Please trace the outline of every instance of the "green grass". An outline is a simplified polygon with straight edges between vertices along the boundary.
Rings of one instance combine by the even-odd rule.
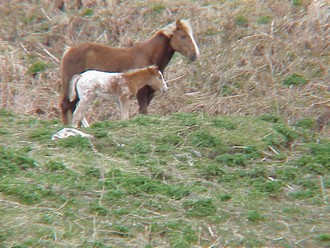
[[[62,128],[56,121],[45,121],[0,111],[0,137],[1,143],[0,182],[1,220],[0,245],[5,246],[27,247],[36,246],[55,246],[59,245],[93,247],[126,247],[129,242],[134,247],[185,247],[214,245],[214,238],[230,247],[245,246],[290,246],[292,242],[312,246],[325,246],[329,243],[326,196],[322,193],[320,181],[322,176],[324,189],[329,190],[329,141],[317,136],[313,131],[312,121],[304,120],[293,126],[287,126],[276,116],[248,117],[231,116],[223,117],[210,117],[206,115],[182,113],[165,116],[139,116],[128,121],[98,122],[82,131],[94,135],[92,143],[98,153],[92,149],[91,142],[84,138],[72,137],[63,140],[51,141],[51,135]],[[265,138],[272,136],[273,140]]]

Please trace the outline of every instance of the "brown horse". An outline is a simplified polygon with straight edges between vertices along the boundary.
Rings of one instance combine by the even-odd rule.
[[[93,69],[102,71],[119,72],[131,69],[141,68],[152,65],[156,65],[162,73],[176,51],[192,60],[196,60],[199,55],[199,50],[194,38],[192,29],[188,21],[184,20],[177,20],[177,21],[165,27],[157,32],[148,40],[128,48],[115,48],[93,43],[83,43],[70,48],[64,53],[61,65],[61,75],[63,95],[60,105],[62,112],[62,117],[64,124],[68,124],[68,111],[74,111],[78,98],[70,102],[69,93],[69,83],[73,75],[78,74],[84,71]],[[143,114],[147,114],[147,108],[151,101],[155,92],[150,86],[146,85],[138,91],[137,98],[139,106],[139,112]]]
[[[71,98],[79,98],[79,101],[73,113],[73,126],[78,127],[81,121],[84,127],[90,127],[84,115],[85,112],[95,98],[100,97],[104,99],[115,99],[121,112],[122,121],[129,118],[129,102],[143,86],[148,85],[155,91],[162,90],[160,91],[167,92],[167,85],[161,72],[156,67],[148,67],[143,69],[139,69],[132,72],[124,73],[115,73],[93,70],[89,70],[77,75],[73,76],[70,83]]]

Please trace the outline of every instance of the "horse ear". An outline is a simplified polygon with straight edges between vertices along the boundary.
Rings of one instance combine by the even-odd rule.
[[[176,27],[179,29],[181,29],[182,28],[182,24],[181,19],[177,19],[176,23]]]

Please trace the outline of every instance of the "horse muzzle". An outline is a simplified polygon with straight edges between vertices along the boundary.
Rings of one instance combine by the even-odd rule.
[[[159,90],[163,93],[167,93],[168,91],[168,87],[166,86],[167,87],[163,87]]]
[[[189,57],[190,60],[193,61],[197,60],[197,59],[199,56],[199,54],[193,53],[194,54],[190,54]]]

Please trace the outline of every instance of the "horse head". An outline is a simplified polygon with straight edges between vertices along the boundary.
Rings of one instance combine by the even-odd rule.
[[[160,90],[164,93],[168,91],[168,88],[163,76],[163,75],[160,70],[156,67],[152,66],[153,67],[148,67],[148,72],[150,73],[151,77],[151,78],[148,84],[149,85],[156,91]]]
[[[191,60],[193,61],[197,59],[198,58],[200,54],[199,49],[196,43],[194,38],[192,29],[188,21],[179,19],[175,23],[171,24],[173,25],[173,32],[171,37],[170,44],[173,50],[178,52],[187,57]]]

